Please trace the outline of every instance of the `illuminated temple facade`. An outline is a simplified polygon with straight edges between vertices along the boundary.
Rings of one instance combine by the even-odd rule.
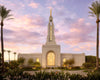
[[[54,26],[52,14],[52,11],[50,11],[50,14],[48,26],[48,30],[47,39],[45,45],[42,46],[42,53],[38,53],[26,54],[20,54],[19,53],[18,58],[21,57],[25,58],[25,60],[24,65],[28,65],[27,62],[31,57],[34,61],[39,62],[40,62],[40,63],[43,68],[48,67],[61,67],[65,61],[70,59],[74,59],[74,63],[73,66],[82,66],[83,63],[85,63],[85,54],[84,53],[78,54],[65,53],[61,53],[61,50],[60,45],[56,44],[54,32]]]

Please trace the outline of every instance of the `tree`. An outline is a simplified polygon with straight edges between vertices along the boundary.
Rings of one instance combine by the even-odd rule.
[[[70,59],[69,61],[69,65],[72,66],[74,63],[74,59]]]
[[[10,64],[10,52],[12,51],[8,50],[7,49],[9,61]]]
[[[10,61],[9,67],[11,68],[9,69],[13,69],[18,68],[19,64],[17,61]]]
[[[40,67],[40,65],[41,67],[40,62],[34,62],[33,66],[34,65],[36,67]]]
[[[96,20],[97,26],[97,36],[96,49],[96,67],[98,70],[99,66],[99,26],[100,18],[99,20],[100,14],[100,2],[98,1],[96,1],[92,3],[91,7],[88,8],[92,11],[88,12],[92,15],[90,16],[94,16],[98,19]]]
[[[6,10],[8,9],[3,6],[0,6],[0,21],[1,25],[0,23],[1,27],[1,46],[2,58],[2,73],[4,70],[4,50],[3,37],[3,32],[4,20],[7,19],[11,19],[10,16],[11,18],[10,11],[12,10]]]
[[[16,57],[16,52],[14,52],[14,61]]]
[[[69,66],[69,62],[70,61],[66,60],[63,65],[65,66],[63,67],[68,66]]]
[[[2,65],[1,67],[2,63],[2,57],[1,56],[2,56],[0,52],[0,73],[3,71],[1,71],[2,69]]]
[[[95,63],[96,63],[96,57],[94,56],[85,56],[86,63],[92,63],[90,64]]]
[[[64,63],[64,65],[68,67],[73,65],[71,64],[74,64],[74,59],[68,59],[70,60],[66,60]]]
[[[21,65],[23,65],[25,60],[25,58],[21,57],[19,58],[18,59],[18,63]]]
[[[32,58],[31,57],[28,61],[28,65],[32,66],[34,62]]]
[[[96,67],[95,66],[95,64],[93,63],[85,62],[84,64],[83,62],[83,67],[87,69],[92,68]]]

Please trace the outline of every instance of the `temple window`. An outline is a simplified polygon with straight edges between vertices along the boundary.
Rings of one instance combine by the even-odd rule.
[[[39,62],[39,58],[38,59],[37,57],[36,62]]]
[[[63,58],[63,63],[65,63],[66,59],[67,58]]]
[[[54,66],[55,64],[55,54],[53,52],[49,52],[47,56],[47,65],[50,66]]]

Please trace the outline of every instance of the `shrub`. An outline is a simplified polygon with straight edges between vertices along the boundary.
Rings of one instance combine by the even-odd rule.
[[[70,74],[69,73],[59,72],[47,72],[43,71],[43,73],[41,70],[40,72],[36,72],[34,75],[34,80],[68,80]]]
[[[69,73],[59,72],[58,71],[58,75],[56,79],[57,80],[57,79],[60,80],[68,80],[68,79],[70,75]]]
[[[15,78],[19,78],[19,76],[22,76],[23,72],[24,71],[18,68],[14,68],[16,69],[9,69],[7,73],[6,72],[5,77],[7,77],[11,80],[18,80]]]
[[[23,69],[25,71],[32,71],[32,66],[24,66]]]
[[[7,72],[9,68],[9,63],[8,62],[4,62],[4,71]]]
[[[29,73],[23,73],[23,75],[22,75],[20,80],[34,80],[34,75],[30,75]]]
[[[40,62],[34,62],[33,66],[38,67],[40,67]]]
[[[32,66],[34,62],[32,58],[31,57],[28,61],[28,65]]]
[[[87,63],[96,63],[96,56],[85,56],[85,59]],[[100,63],[100,59],[99,57],[99,61]]]
[[[22,69],[25,71],[36,71],[41,69],[41,67],[37,67],[29,66],[24,66]]]
[[[46,69],[50,69],[50,67],[46,67]]]
[[[4,66],[7,67],[9,67],[9,63],[8,62],[4,62]]]
[[[91,73],[89,73],[88,72],[87,77],[88,75],[87,80],[100,80],[100,72],[95,72]]]
[[[13,69],[18,68],[19,64],[17,61],[10,61],[9,66],[10,69]]]
[[[94,68],[95,66],[95,64],[91,63],[83,63],[84,68]]]
[[[70,80],[86,80],[84,78],[86,77],[82,77],[82,75],[77,74],[73,74],[69,76]]]
[[[73,66],[71,65],[74,64],[74,59],[70,59],[69,61],[69,65]]]
[[[50,76],[48,72],[43,72],[45,71],[42,72],[41,70],[40,72],[36,72],[34,76],[34,80],[48,80]]]
[[[74,70],[80,69],[80,66],[74,66],[76,67],[72,67],[72,69],[76,69]]]
[[[23,70],[18,68],[11,70],[10,68],[7,74],[6,72],[7,76],[5,77],[7,77],[11,80],[100,80],[100,72],[92,72],[87,74],[87,76],[83,76],[79,74],[74,74],[70,75],[69,73],[59,72],[46,72],[44,71],[36,72],[32,75],[31,75],[28,73],[23,73]]]
[[[63,65],[68,67],[73,65],[74,63],[74,59],[68,59],[70,60],[66,60]]]
[[[21,65],[23,65],[25,61],[25,58],[21,57],[19,58],[18,59],[18,63]]]

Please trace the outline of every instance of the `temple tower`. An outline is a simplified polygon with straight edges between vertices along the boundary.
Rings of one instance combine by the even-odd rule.
[[[49,19],[48,28],[47,39],[46,44],[42,46],[42,67],[45,67],[43,68],[48,67],[59,67],[61,65],[60,60],[61,60],[60,57],[60,45],[57,45],[55,39],[54,30],[54,26],[52,14],[52,10],[50,10],[50,14]]]
[[[48,33],[47,38],[46,45],[56,45],[54,32],[54,26],[52,14],[52,10],[50,10],[50,14],[48,26]]]

